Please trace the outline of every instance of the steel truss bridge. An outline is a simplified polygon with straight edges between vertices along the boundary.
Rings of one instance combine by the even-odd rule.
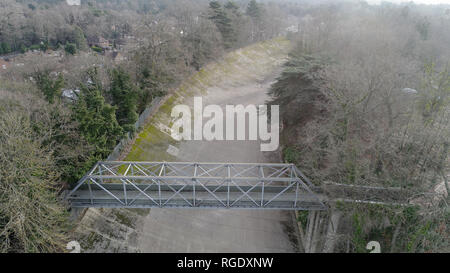
[[[309,180],[292,164],[234,163],[204,163],[182,162],[140,162],[108,161],[98,163],[83,177],[66,197],[72,207],[142,208],[205,208],[228,209],[272,209],[295,210],[325,210],[326,208],[317,195],[310,190],[312,186]]]

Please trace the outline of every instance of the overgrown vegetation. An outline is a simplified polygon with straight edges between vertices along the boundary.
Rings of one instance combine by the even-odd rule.
[[[406,190],[410,193],[408,201],[416,206],[396,209],[378,207],[379,218],[368,212],[365,205],[355,205],[348,216],[352,223],[352,229],[345,231],[349,238],[350,246],[342,245],[339,251],[367,252],[365,247],[369,239],[383,241],[387,251],[402,252],[431,252],[449,251],[448,204],[441,192],[435,193],[437,187],[449,188],[446,177],[449,171],[448,158],[450,83],[448,44],[442,50],[428,51],[436,45],[443,45],[450,38],[438,21],[424,23],[415,19],[421,17],[421,10],[412,6],[399,7],[382,5],[378,7],[372,6],[359,6],[338,11],[326,11],[318,8],[313,14],[314,20],[321,21],[323,25],[319,28],[312,22],[297,35],[291,35],[298,45],[290,55],[284,71],[269,92],[274,97],[271,103],[280,105],[283,128],[282,137],[284,160],[297,164],[318,186],[328,182],[356,185],[394,187]],[[390,224],[384,227],[374,224],[381,217],[389,218]],[[439,9],[426,10],[442,17]],[[358,28],[358,36],[351,34]],[[405,15],[405,7],[409,10],[409,15]],[[373,37],[376,28],[379,36]],[[387,48],[385,40],[390,40]],[[336,20],[328,21],[329,16]],[[368,20],[371,24],[362,24]]]
[[[131,81],[130,77],[127,73],[120,69],[116,69],[112,71],[112,78],[110,92],[113,102],[117,107],[116,113],[116,117],[119,124],[125,131],[131,132],[135,130],[134,125],[138,118],[137,109],[139,96],[139,92],[137,88]]]
[[[53,79],[50,74],[50,71],[39,71],[34,74],[34,75],[38,88],[39,88],[45,97],[48,102],[52,104],[55,102],[55,99],[59,99],[61,96],[62,89],[64,85],[64,80],[61,74],[58,75],[57,78]]]
[[[58,197],[64,189],[71,187],[98,161],[106,158],[118,142],[125,134],[134,132],[137,118],[155,98],[166,95],[184,79],[207,63],[219,58],[229,50],[279,35],[284,26],[283,16],[272,11],[269,5],[252,3],[253,7],[266,12],[266,16],[258,19],[258,26],[250,27],[251,16],[246,14],[247,1],[228,2],[190,1],[168,1],[126,0],[83,1],[81,6],[71,7],[61,0],[2,0],[0,4],[0,54],[7,64],[7,68],[0,67],[0,159],[0,252],[64,252],[68,224],[66,211]],[[159,138],[159,130],[153,130],[151,138]]]
[[[53,118],[54,108],[46,102],[20,92],[14,94],[1,91],[0,96],[0,162],[1,166],[0,172],[0,252],[48,252],[63,251],[66,240],[66,234],[68,226],[66,210],[58,199],[58,194],[61,188],[60,180],[64,170],[57,167],[61,162],[59,157],[61,150],[66,150],[65,143],[55,143],[59,133],[58,126],[65,123],[65,116],[58,121]],[[64,158],[68,161],[80,151],[65,152]]]
[[[80,7],[70,7],[62,0],[3,0],[0,4],[0,55],[5,58],[5,68],[0,67],[0,237],[0,252],[46,252],[63,251],[67,228],[67,213],[57,198],[61,190],[72,185],[97,161],[106,158],[124,134],[134,131],[136,119],[155,98],[169,93],[187,76],[198,70],[193,80],[199,82],[198,91],[217,79],[205,77],[204,65],[233,49],[283,34],[287,26],[300,28],[289,35],[298,45],[292,52],[285,70],[271,91],[273,103],[280,105],[283,128],[282,140],[285,160],[296,164],[317,184],[327,181],[356,185],[394,186],[413,191],[411,202],[419,207],[380,209],[376,217],[359,206],[350,209],[351,229],[347,234],[346,251],[364,251],[363,242],[374,237],[385,242],[394,251],[440,251],[448,249],[448,215],[446,201],[432,202],[417,197],[431,192],[444,181],[447,191],[450,81],[448,67],[450,38],[448,12],[439,7],[425,7],[412,4],[371,6],[360,2],[335,6],[236,0],[228,1],[160,0],[84,1]],[[155,144],[166,140],[161,131],[151,123],[135,142],[155,147],[155,154],[166,149]],[[381,226],[370,224],[371,219],[389,219],[391,225]],[[178,100],[175,94],[161,109],[164,114]],[[140,159],[143,152],[134,148],[129,157]],[[179,87],[180,93],[195,92]]]
[[[86,85],[82,85],[80,94],[74,107],[74,111],[75,117],[79,124],[80,133],[84,136],[89,143],[95,146],[96,154],[98,154],[98,159],[106,157],[123,135],[123,129],[119,124],[116,117],[116,108],[107,103],[102,95],[102,87],[97,78],[96,70],[92,70],[89,74],[91,82]]]
[[[450,214],[444,208],[434,208],[425,211],[418,206],[395,206],[373,205],[367,204],[363,205],[359,205],[339,203],[337,206],[351,222],[350,228],[346,234],[341,234],[341,239],[337,247],[337,251],[367,253],[366,244],[370,241],[378,241],[382,247],[381,252],[385,253],[394,252],[444,252],[449,249],[448,232],[447,228],[450,223]]]

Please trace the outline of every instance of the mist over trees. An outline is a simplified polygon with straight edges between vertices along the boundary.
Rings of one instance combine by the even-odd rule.
[[[244,1],[149,0],[109,0],[81,1],[81,6],[68,6],[64,0],[1,0],[0,8],[0,137],[2,149],[0,153],[1,172],[0,177],[0,252],[64,252],[68,229],[67,212],[59,198],[60,194],[75,183],[98,161],[106,158],[125,134],[134,133],[137,118],[155,98],[165,96],[184,79],[207,63],[219,58],[228,51],[282,34],[289,23],[285,20],[284,11],[276,5]]]
[[[61,193],[72,186],[98,161],[106,158],[125,134],[134,133],[136,119],[156,98],[165,96],[191,74],[230,51],[260,41],[287,34],[294,46],[284,71],[271,89],[272,103],[281,105],[283,160],[294,163],[317,184],[328,182],[356,185],[395,187],[412,191],[417,208],[344,207],[352,217],[352,227],[339,242],[339,252],[363,251],[370,233],[388,234],[378,239],[387,241],[391,251],[430,252],[448,251],[449,216],[445,201],[428,202],[419,198],[428,196],[444,181],[448,190],[448,167],[449,111],[450,10],[448,6],[396,5],[385,3],[374,7],[362,1],[337,1],[173,0],[86,0],[79,6],[68,6],[64,0],[1,0],[0,5],[0,173],[0,252],[64,252],[68,229],[67,210],[59,199]],[[367,225],[366,211],[372,211],[391,226]]]
[[[437,197],[436,188],[449,189],[447,178],[449,172],[448,157],[450,85],[449,63],[450,59],[450,17],[441,8],[433,6],[391,5],[370,6],[362,4],[326,5],[314,8],[301,20],[298,33],[291,35],[296,44],[281,76],[271,89],[272,103],[280,105],[283,127],[282,139],[284,160],[297,164],[319,186],[327,183],[396,188],[409,192],[408,199],[411,203],[411,208],[339,203],[335,207],[349,214],[354,228],[341,234],[337,251],[365,252],[365,243],[376,238],[391,252],[445,252],[449,250],[448,229],[450,218],[448,211],[448,197]],[[381,223],[372,223],[378,218]]]
[[[72,54],[77,50],[86,50],[88,46],[96,43],[100,37],[111,40],[113,45],[117,46],[123,43],[126,36],[135,35],[135,31],[140,27],[142,18],[153,17],[155,22],[163,22],[172,26],[184,25],[181,29],[185,34],[185,38],[196,28],[203,24],[205,18],[213,21],[217,31],[221,34],[224,48],[229,48],[247,43],[269,38],[277,33],[283,26],[282,17],[276,4],[261,4],[254,1],[213,1],[175,0],[171,1],[163,0],[146,1],[142,0],[107,1],[82,1],[82,6],[68,6],[65,1],[48,1],[26,0],[22,1],[4,0],[0,5],[0,54],[6,54],[14,52],[25,52],[29,50],[40,50],[64,46]]]

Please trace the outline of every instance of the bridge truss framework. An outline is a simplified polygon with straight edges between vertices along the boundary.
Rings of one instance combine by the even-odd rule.
[[[107,161],[97,163],[90,172],[81,179],[74,188],[66,197],[73,207],[143,208],[201,208],[244,209],[274,209],[297,210],[322,210],[327,209],[317,195],[311,191],[311,182],[292,164],[244,163],[205,163],[183,162],[143,162]]]

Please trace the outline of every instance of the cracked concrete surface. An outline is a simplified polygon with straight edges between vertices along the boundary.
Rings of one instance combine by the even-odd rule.
[[[148,214],[138,214],[138,210],[107,210],[89,209],[77,229],[78,236],[88,251],[95,252],[288,252],[298,251],[298,244],[291,212],[274,210],[166,209],[152,208]],[[203,92],[203,104],[216,104],[223,107],[227,104],[263,104],[268,98],[266,93],[272,83],[281,71],[281,66],[288,51],[288,45],[279,48],[275,54],[257,49],[244,56],[241,51],[236,52],[239,57],[234,63],[228,63],[228,70],[225,77],[222,73],[227,67],[217,70],[213,83],[207,86],[207,92]],[[259,141],[181,141],[177,145],[176,161],[223,162],[280,162],[277,153],[261,153]],[[193,98],[185,98],[185,104],[192,104]],[[150,157],[144,159],[151,161]]]
[[[290,238],[292,222],[291,212],[266,210],[221,210],[203,209],[199,210],[183,209],[152,209],[149,216],[145,218],[142,230],[139,234],[138,247],[142,252],[293,252],[297,250],[296,242]],[[217,162],[280,162],[273,153],[261,153],[259,141],[185,141],[180,144],[177,161]],[[240,85],[229,85],[222,83],[219,87],[215,86],[207,89],[207,95],[203,97],[203,105],[216,104],[223,107],[228,104],[236,105],[263,104],[268,98],[266,93],[272,83],[279,74],[280,70],[278,64],[262,74],[258,80]],[[192,104],[192,100],[188,100],[188,104]]]

